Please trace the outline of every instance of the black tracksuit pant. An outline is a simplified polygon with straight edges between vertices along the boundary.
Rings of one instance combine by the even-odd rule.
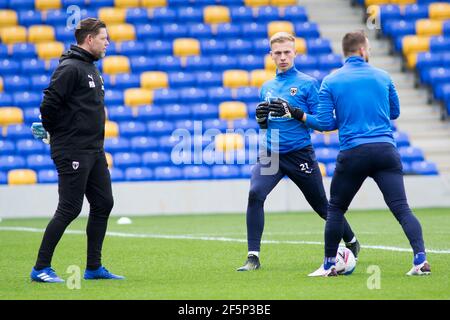
[[[40,248],[35,268],[38,270],[50,266],[54,251],[66,228],[81,212],[84,196],[89,200],[90,209],[86,232],[87,236],[87,269],[96,269],[101,266],[101,250],[107,227],[108,218],[113,206],[113,200],[110,174],[107,165],[105,154],[103,150],[89,151],[66,152],[63,154],[54,156],[53,159],[57,169],[59,178],[58,186],[59,198],[58,206],[54,216],[47,226]]]

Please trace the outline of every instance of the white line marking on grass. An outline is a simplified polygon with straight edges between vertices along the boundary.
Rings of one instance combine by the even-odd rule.
[[[108,236],[130,238],[143,238],[166,239],[183,239],[192,240],[215,241],[230,242],[247,243],[246,239],[231,238],[223,237],[200,236],[186,235],[174,235],[152,234],[141,234],[117,232],[111,232],[113,231],[105,233]],[[262,240],[262,244],[277,244],[320,245],[324,245],[324,242],[291,240]],[[361,245],[362,248],[380,250],[402,252],[412,252],[412,250],[408,248],[374,245]],[[28,227],[0,227],[0,231],[15,231],[39,233],[43,233],[45,229],[32,228]],[[450,249],[426,249],[427,253],[444,254],[450,254]],[[65,234],[85,234],[85,231],[81,230],[66,230]]]

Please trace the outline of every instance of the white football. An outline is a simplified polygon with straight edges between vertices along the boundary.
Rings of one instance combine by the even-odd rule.
[[[336,257],[336,269],[338,273],[339,274],[343,275],[347,275],[351,274],[354,270],[356,266],[356,260],[352,251],[345,247],[339,247]]]

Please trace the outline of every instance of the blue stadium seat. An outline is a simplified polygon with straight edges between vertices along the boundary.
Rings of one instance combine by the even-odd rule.
[[[137,24],[145,24],[149,19],[148,12],[149,11],[144,8],[128,8],[127,7],[125,20],[127,24],[128,23],[136,25]]]
[[[153,103],[156,105],[165,105],[174,103],[178,103],[180,98],[180,94],[178,90],[174,89],[168,89],[164,88],[166,89],[157,89],[153,91]]]
[[[251,7],[245,6],[241,6],[237,7],[231,7],[230,13],[231,19],[235,23],[252,21],[253,19],[253,11]]]
[[[201,23],[195,23],[190,25],[188,29],[189,35],[190,38],[194,38],[199,40],[206,39],[211,39],[213,36],[213,32],[211,26],[207,24]]]
[[[40,170],[49,169],[55,169],[55,166],[52,159],[51,159],[50,155],[35,154],[31,154],[33,155],[29,155],[26,159],[27,165],[27,167],[36,171]]]
[[[37,179],[38,183],[57,183],[58,181],[58,174],[56,170],[54,169],[42,169],[44,170],[39,170],[37,174]]]
[[[227,121],[218,119],[207,119],[209,120],[205,120],[203,124],[203,129],[204,131],[212,129],[222,131],[220,132],[224,132],[227,130],[228,126]]]
[[[223,76],[221,72],[217,72],[205,71],[203,72],[197,72],[196,74],[197,86],[201,88],[219,87],[222,86],[223,82]]]
[[[322,148],[326,146],[325,143],[325,138],[324,134],[316,133],[312,133],[311,136],[311,141],[315,149],[316,148]]]
[[[306,40],[307,46],[307,51],[309,55],[313,55],[326,54],[332,53],[331,42],[327,39],[321,38],[318,38],[314,39],[308,39]]]
[[[264,22],[278,20],[282,19],[281,15],[280,17],[280,12],[278,7],[272,6],[261,6],[257,8],[256,20],[262,22]]]
[[[155,105],[144,105],[146,106],[141,106],[137,108],[137,110],[138,116],[137,114],[138,119],[144,121],[159,120],[163,120],[164,118],[164,113],[163,108],[154,106]]]
[[[406,147],[410,145],[409,139],[408,135],[404,132],[397,131],[393,133],[393,136],[396,142],[398,148],[399,147]]]
[[[170,135],[175,129],[173,122],[167,121],[159,120],[157,121],[149,121],[147,125],[147,128],[149,135],[154,136],[159,136]]]
[[[137,73],[141,73],[145,71],[152,71],[156,70],[158,66],[157,62],[153,57],[141,56],[136,56],[134,57],[130,57],[130,65],[132,72]]]
[[[176,22],[177,18],[177,15],[175,10],[167,7],[158,7],[160,8],[155,8],[153,11],[152,21],[156,23],[163,24]]]
[[[301,6],[289,6],[285,7],[283,20],[287,20],[295,23],[298,22],[304,22],[308,21],[308,18],[307,13],[305,7]]]
[[[189,72],[202,71],[209,70],[211,66],[211,61],[208,57],[202,56],[187,56],[186,59],[185,69],[191,71]]]
[[[91,1],[92,0],[62,0],[62,6],[65,8],[70,7],[68,6],[74,5],[82,7],[88,6]]]
[[[220,23],[222,24],[218,24],[217,28],[216,37],[223,40],[226,39],[231,39],[240,38],[242,35],[241,25],[240,24],[232,23]]]
[[[1,60],[0,61],[0,75],[2,76],[11,75],[20,74],[20,70],[21,70],[19,62],[17,62],[11,59],[3,59]]]
[[[32,43],[17,43],[12,46],[12,56],[16,59],[27,59],[36,58],[36,48],[34,44]]]
[[[10,155],[6,156],[0,156],[0,168],[2,168],[2,170],[7,170],[5,171],[16,169],[20,169],[25,168],[26,164],[25,158],[21,156],[13,155]]]
[[[16,147],[17,153],[25,156],[26,155],[34,154],[39,153],[43,153],[44,151],[44,144],[42,141],[34,139],[21,139],[16,142]]]
[[[134,152],[143,153],[148,151],[155,150],[155,152],[158,148],[158,141],[157,139],[153,137],[143,136],[138,136],[131,139],[131,150]]]
[[[326,174],[328,177],[332,177],[334,173],[336,167],[336,163],[334,162],[332,163],[330,163],[326,165]]]
[[[428,9],[428,5],[422,5],[412,4],[410,5],[406,5],[404,8],[404,13],[403,15],[406,20],[415,20],[423,18],[428,18],[429,14]]]
[[[264,58],[262,55],[255,55],[249,54],[247,55],[242,55],[238,56],[238,68],[243,70],[247,70],[249,71],[259,69],[264,69],[265,65]]]
[[[145,152],[142,156],[142,163],[144,166],[151,167],[169,165],[171,164],[171,158],[170,153],[166,152],[159,151],[159,152],[155,151],[151,151],[149,152]]]
[[[8,51],[8,46],[4,44],[0,44],[0,58],[2,59],[9,58],[10,55]]]
[[[425,175],[438,175],[438,170],[436,164],[432,162],[426,161],[418,161],[416,162],[412,162],[411,167],[411,169],[414,174]]]
[[[135,56],[144,55],[148,52],[148,47],[141,41],[136,41],[132,40],[130,41],[124,41],[120,43],[120,49],[118,53],[122,55],[129,56]]]
[[[251,23],[244,23],[242,26],[242,33],[245,38],[250,39],[258,39],[267,38],[268,33],[267,28],[267,23],[263,22],[264,23],[249,22]]]
[[[120,136],[128,138],[137,136],[141,136],[146,135],[147,132],[145,123],[136,121],[127,121],[119,123],[119,128]]]
[[[20,65],[20,68],[18,64],[14,69],[13,74],[18,74],[20,73],[28,75],[37,75],[48,74],[48,72],[44,60],[39,60],[35,58],[30,58],[32,59],[23,59]],[[0,74],[3,74],[3,72],[0,68]],[[0,66],[1,69],[3,67],[1,66]]]
[[[317,148],[315,151],[317,158],[318,161],[323,163],[326,164],[331,163],[336,161],[338,150],[331,148]]]
[[[200,103],[206,101],[208,97],[208,93],[206,90],[200,89],[196,87],[190,87],[192,88],[188,88],[180,89],[180,102],[183,103],[187,104]]]
[[[383,28],[387,22],[392,21],[397,21],[401,19],[402,18],[402,14],[399,5],[387,4],[388,5],[384,5],[380,6],[380,19],[382,26]]]
[[[263,38],[261,39],[257,39],[253,40],[253,50],[254,54],[259,55],[268,54],[270,50],[270,44],[268,39],[267,38]]]
[[[295,33],[297,37],[308,38],[316,38],[320,37],[320,33],[317,24],[312,22],[297,22],[299,23],[295,23],[294,27],[295,29]]]
[[[10,94],[2,92],[0,92],[0,107],[5,106],[12,106],[13,104],[13,96]]]
[[[29,126],[28,125],[20,124],[13,124],[15,125],[10,125],[6,127],[6,138],[11,140],[15,140],[32,138],[31,130]]]
[[[168,74],[169,82],[169,87],[171,88],[190,87],[194,87],[196,83],[196,78],[194,74],[193,73],[181,72],[172,72]]]
[[[186,6],[186,4],[185,4],[181,7],[177,8],[177,15],[178,21],[182,21],[185,23],[198,23],[203,22],[203,9],[195,6]]]
[[[230,55],[241,55],[250,53],[252,50],[252,42],[248,40],[238,39],[231,39],[226,42],[227,44],[227,53]]]
[[[421,149],[414,147],[399,147],[398,150],[400,154],[402,161],[411,163],[412,162],[419,161],[423,161],[424,159],[423,151]]]
[[[104,146],[104,147],[106,151],[111,153],[124,152],[128,151],[130,147],[130,141],[127,139],[122,137],[118,137],[116,138],[111,138],[105,139]]]
[[[251,178],[252,174],[252,170],[254,166],[255,165],[249,164],[244,165],[240,166],[240,177],[244,179],[248,179]]]
[[[30,78],[28,77],[15,75],[13,76],[8,76],[4,77],[3,81],[4,85],[4,91],[10,93],[12,93],[22,91],[28,91],[30,88]]]
[[[245,103],[247,103],[260,100],[259,99],[259,89],[256,87],[241,87],[236,89],[236,96],[239,100]]]
[[[225,40],[211,39],[200,40],[200,48],[202,55],[208,56],[209,55],[220,55],[225,53],[227,48]]]
[[[125,181],[125,174],[122,169],[116,168],[109,168],[110,173],[112,182],[120,182]]]
[[[141,164],[141,157],[138,153],[130,152],[120,152],[113,155],[113,159],[114,167],[124,168],[129,167],[133,167],[140,166]]]
[[[169,136],[169,134],[161,137],[159,139],[159,146],[161,151],[168,152],[172,152],[174,147],[179,144],[182,138],[178,136],[174,135],[170,135],[172,134],[171,132]]]
[[[318,61],[317,58],[311,55],[297,55],[294,61],[295,63],[296,68],[301,71],[304,70],[308,70],[317,69],[318,65]]]
[[[434,96],[437,100],[450,101],[450,83],[443,83],[433,87]]]
[[[189,180],[206,179],[210,179],[211,177],[211,173],[210,169],[206,166],[197,165],[193,165],[191,166],[187,166],[183,168],[183,175],[185,179]]]
[[[173,43],[172,41],[164,40],[150,40],[145,43],[147,51],[147,54],[153,57],[156,56],[161,56],[172,55],[173,51]]]
[[[7,184],[8,183],[7,174],[4,172],[0,171],[0,185],[5,184]]]
[[[93,1],[90,1],[89,6],[90,4],[90,7],[98,8],[105,7],[113,7],[114,5],[115,0],[97,0]]]
[[[115,88],[119,89],[136,88],[140,87],[141,80],[140,78],[140,74],[136,73],[132,73],[134,74],[117,74],[115,78]]]
[[[208,89],[208,102],[210,103],[214,103],[218,104],[222,102],[227,101],[234,100],[232,96],[232,92],[231,89],[227,88],[219,87],[214,87],[216,88],[212,88]]]
[[[10,0],[9,3],[9,8],[10,8],[17,11],[20,10],[33,10],[35,7],[35,0]]]
[[[339,137],[338,133],[335,133],[333,132],[328,134],[328,139],[324,140],[326,141],[326,145],[328,148],[332,148],[339,149],[340,146]]]
[[[104,99],[105,105],[120,105],[124,104],[124,94],[123,90],[107,90],[109,89],[105,90],[105,94]]]
[[[0,140],[0,154],[1,156],[6,155],[11,155],[15,154],[15,145],[12,141],[6,140]]]
[[[425,68],[437,67],[442,66],[442,54],[440,53],[424,52],[420,52],[417,54],[416,69],[420,71]]]
[[[186,130],[190,132],[192,135],[194,132],[195,126],[195,122],[189,119],[182,119],[184,120],[179,120],[175,122],[175,127],[177,130],[180,129]],[[189,108],[188,106],[187,108]]]
[[[133,113],[131,108],[123,106],[117,106],[115,107],[110,107],[107,109],[108,119],[117,122],[126,121],[130,121],[134,119]]]
[[[183,38],[188,37],[189,32],[187,26],[182,24],[175,23],[171,23],[169,24],[164,24],[162,27],[162,37],[165,39],[171,40],[179,38]]]
[[[140,41],[142,41],[161,38],[162,29],[161,26],[154,24],[144,23],[146,24],[136,24],[135,27],[136,38]]]
[[[321,55],[319,56],[318,65],[320,69],[324,70],[328,70],[342,67],[343,63],[342,60],[342,56],[338,54],[324,54],[326,55]]]
[[[127,168],[125,172],[125,180],[128,181],[148,181],[153,179],[153,172],[151,169],[143,167],[133,167],[131,168]]]
[[[47,88],[50,82],[50,76],[48,75],[35,75],[31,77],[31,79],[30,90],[34,92],[41,91],[42,91],[46,88]]]
[[[416,27],[415,22],[402,20],[398,20],[400,21],[390,21],[386,23],[385,27],[385,31],[386,35],[397,38],[397,37],[414,34],[416,33]]]
[[[169,56],[164,56],[156,59],[157,61],[157,65],[160,67],[158,68],[167,72],[176,71],[182,71],[182,67],[181,60],[179,57]]]
[[[190,119],[191,117],[191,110],[189,106],[190,105],[186,105],[172,104],[174,105],[170,105],[165,108],[164,109],[164,113],[166,120],[171,121],[186,119]],[[177,124],[174,126],[178,128]]]
[[[32,25],[38,25],[43,23],[42,14],[39,10],[19,10],[18,12],[17,10],[18,20],[18,24],[23,26],[28,27]]]
[[[215,104],[200,103],[202,104],[196,104],[192,105],[192,115],[194,120],[215,119],[219,118],[218,117],[218,106]]]
[[[434,37],[430,37],[430,51],[433,52],[448,52],[450,49],[450,36],[432,36]]]
[[[183,173],[181,169],[177,167],[173,166],[165,166],[163,167],[156,167],[154,170],[154,176],[156,180],[179,180],[183,179]]]
[[[45,17],[45,23],[49,25],[51,25],[55,27],[61,27],[65,28],[69,16],[66,10],[54,9],[50,9],[52,10],[47,10]],[[73,36],[74,31],[72,29],[72,38]]]
[[[215,179],[230,179],[239,178],[241,174],[239,166],[233,165],[214,165],[212,168],[212,177]]]

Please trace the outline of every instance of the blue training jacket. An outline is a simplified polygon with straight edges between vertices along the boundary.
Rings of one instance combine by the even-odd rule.
[[[365,143],[386,142],[396,145],[393,135],[390,120],[398,119],[400,112],[399,99],[394,85],[388,73],[365,62],[362,57],[353,56],[346,59],[343,67],[324,78],[319,93],[319,106],[316,115],[307,115],[306,123],[309,127],[321,131],[339,130],[340,150],[350,149]]]
[[[285,72],[278,72],[275,78],[264,83],[260,91],[260,99],[263,101],[269,101],[276,98],[281,98],[289,102],[291,106],[302,109],[305,113],[312,114],[316,114],[318,103],[318,84],[315,79],[299,71],[294,66]],[[285,153],[300,149],[311,144],[310,130],[303,122],[290,118],[285,118],[273,117],[269,114],[266,140],[261,142],[263,146],[267,143],[267,148],[274,152]]]

